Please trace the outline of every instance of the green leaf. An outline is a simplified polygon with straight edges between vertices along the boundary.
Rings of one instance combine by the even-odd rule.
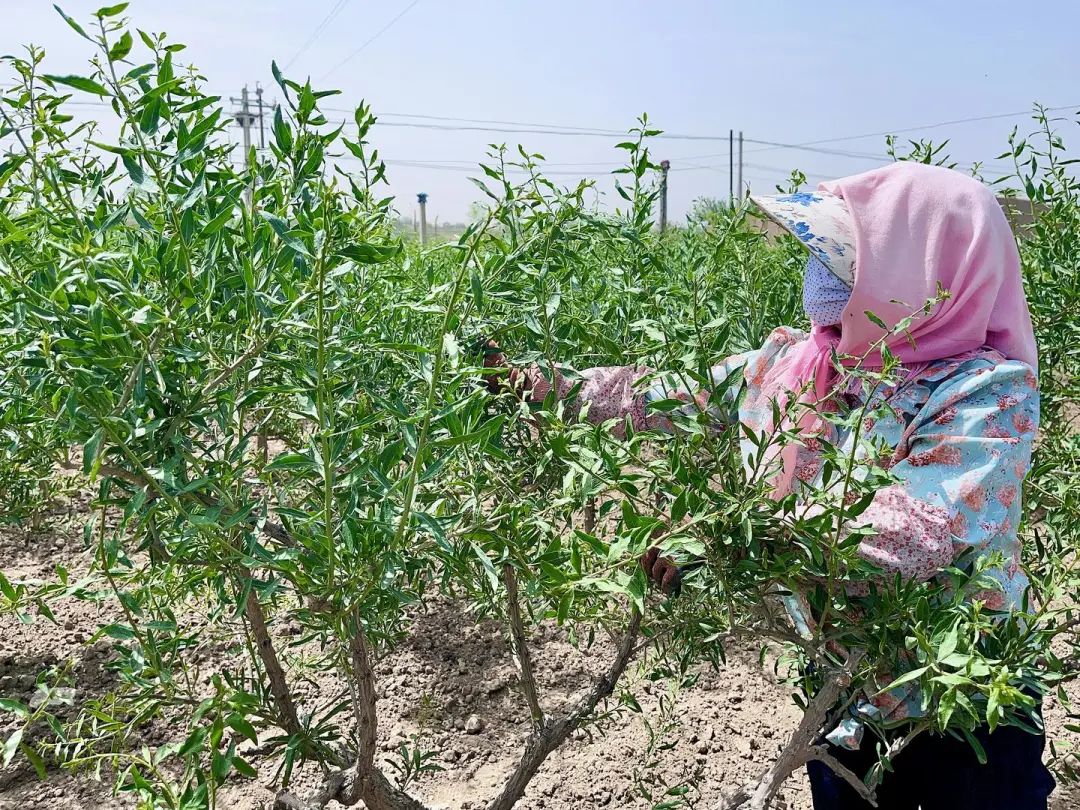
[[[177,752],[178,756],[185,757],[195,752],[200,751],[209,731],[206,727],[200,727],[193,730],[188,736]]]
[[[95,12],[95,16],[102,19],[120,14],[127,8],[129,4],[127,1],[123,3],[117,4],[100,8]]]
[[[27,706],[19,701],[12,699],[4,698],[0,698],[0,709],[13,713],[22,718],[29,717],[30,712]]]
[[[293,139],[292,132],[290,128],[283,117],[281,108],[279,105],[275,110],[272,127],[276,143],[281,152],[287,155],[291,153],[293,145]]]
[[[565,623],[567,619],[574,600],[574,591],[567,591],[562,596],[559,601],[557,608],[556,617],[558,624],[561,625]]]
[[[0,573],[0,592],[12,603],[18,602],[18,592],[1,570]]]
[[[229,726],[249,740],[253,743],[258,744],[257,734],[253,726],[242,716],[234,712],[226,718],[226,722]]]
[[[133,157],[128,154],[123,154],[121,159],[133,183],[140,188],[146,186],[146,176],[142,167]]]
[[[147,134],[151,134],[157,131],[158,126],[161,114],[165,106],[163,99],[158,95],[153,95],[146,103],[141,114],[139,124],[141,131]]]
[[[83,456],[83,472],[89,475],[94,468],[104,436],[104,428],[99,428],[84,445]]]
[[[19,749],[32,765],[40,781],[45,781],[47,778],[47,770],[43,758],[30,746],[25,743],[20,743]]]
[[[73,75],[53,75],[47,74],[42,77],[51,83],[64,85],[103,97],[109,96],[109,91],[103,86],[94,80],[84,77]]]
[[[119,640],[129,640],[135,638],[135,634],[131,628],[125,625],[114,623],[101,628],[101,632],[103,632],[110,637]]]
[[[216,783],[220,784],[224,782],[225,778],[232,766],[233,761],[235,757],[235,742],[230,744],[225,754],[215,751],[212,758],[212,766],[211,770]]]
[[[237,755],[232,759],[232,766],[235,771],[245,777],[254,779],[258,776],[256,769],[241,757]]]
[[[7,740],[3,749],[3,767],[8,767],[13,759],[15,753],[18,749],[23,735],[24,729],[19,727]]]
[[[125,31],[120,38],[112,47],[109,51],[109,58],[113,61],[119,61],[124,59],[131,51],[133,44],[133,39],[130,32]]]
[[[470,545],[474,553],[481,564],[493,591],[498,591],[500,580],[492,562],[485,551],[475,542],[471,542]]]
[[[955,624],[951,630],[947,633],[938,649],[938,661],[947,658],[956,650],[959,637],[959,627]]]
[[[870,310],[865,310],[864,313],[870,321],[885,331],[889,331],[889,328],[882,319]]]
[[[985,749],[975,736],[966,728],[962,728],[961,730],[967,741],[974,751],[980,765],[987,765],[987,755]]]
[[[647,589],[647,580],[643,569],[639,566],[635,566],[634,574],[627,585],[627,591],[632,599],[639,612],[644,612],[645,606],[645,597]]]
[[[217,232],[229,222],[234,217],[234,209],[232,205],[226,205],[226,207],[220,212],[203,227],[202,236],[207,237]]]
[[[918,679],[931,667],[924,666],[919,668],[909,671],[896,679],[878,692],[877,694],[882,694],[902,685]]]
[[[470,274],[470,282],[475,305],[479,310],[483,305],[483,288],[481,278],[475,267]]]
[[[260,216],[269,223],[282,241],[296,252],[306,256],[310,256],[308,249],[300,239],[294,234],[290,230],[286,222],[281,218],[264,211],[260,211]]]
[[[339,255],[359,264],[377,264],[385,262],[400,254],[400,245],[381,246],[364,243],[353,243],[339,251]]]
[[[63,11],[58,5],[54,4],[53,7],[67,23],[71,28],[84,38],[93,43],[94,41],[77,22]]]
[[[307,455],[298,453],[291,453],[278,456],[265,468],[269,471],[292,470],[312,470],[316,469],[316,465],[311,457]]]

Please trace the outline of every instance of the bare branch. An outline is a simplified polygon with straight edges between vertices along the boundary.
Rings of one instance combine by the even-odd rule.
[[[250,589],[245,604],[245,615],[250,625],[256,648],[267,674],[279,721],[282,727],[290,736],[300,732],[301,728],[286,677],[268,631],[264,612],[255,591]],[[251,572],[244,572],[249,577]]]
[[[510,810],[524,793],[526,787],[549,754],[563,742],[569,734],[591,715],[601,700],[611,695],[617,682],[622,675],[632,656],[640,627],[641,615],[635,608],[618,650],[616,657],[605,674],[598,679],[591,690],[575,704],[556,717],[547,718],[543,726],[532,734],[526,744],[526,749],[499,796],[488,805],[488,810]]]
[[[350,641],[350,653],[356,689],[356,698],[358,750],[354,767],[342,773],[343,777],[336,787],[328,782],[318,799],[326,798],[318,807],[324,807],[331,797],[343,804],[352,806],[362,799],[368,810],[425,810],[424,805],[390,783],[375,763],[377,728],[376,693],[370,649],[359,613],[357,613],[355,630]]]
[[[727,798],[720,806],[720,810],[736,810],[744,807],[750,810],[766,810],[785,781],[799,768],[815,757],[816,742],[832,710],[851,681],[852,676],[863,656],[862,652],[851,655],[842,669],[826,672],[822,688],[809,702],[798,727],[792,734],[788,742],[777,758],[756,781]]]
[[[511,646],[520,676],[522,687],[532,720],[534,729],[541,729],[544,723],[544,713],[540,703],[529,649],[521,614],[516,574],[512,565],[506,564],[503,569],[503,578],[507,594],[507,608],[510,628]]]
[[[584,516],[584,531],[589,534],[594,534],[596,522],[596,499],[590,498],[585,505]]]

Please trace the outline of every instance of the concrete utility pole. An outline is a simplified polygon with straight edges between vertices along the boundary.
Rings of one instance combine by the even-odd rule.
[[[257,82],[256,89],[256,95],[258,112],[258,116],[260,140],[260,149],[265,149],[266,145],[265,140],[265,134],[263,110],[264,106],[262,97],[263,95],[263,90]]]
[[[670,160],[663,160],[660,162],[661,174],[660,201],[660,220],[659,227],[661,234],[665,231],[667,226],[668,212],[668,175],[670,167]]]
[[[746,195],[743,183],[743,133],[740,129],[738,139],[738,189],[740,206]]]
[[[251,160],[251,128],[254,124],[257,116],[250,109],[248,87],[244,85],[240,99],[230,97],[231,103],[240,103],[240,110],[232,113],[243,132],[244,163],[250,168]],[[245,188],[245,198],[248,205],[252,204],[253,186]],[[261,125],[261,91],[259,91],[260,99],[260,112],[258,117]]]
[[[417,199],[419,204],[420,216],[420,239],[422,247],[427,245],[427,227],[426,208],[428,193],[417,193]]]
[[[729,205],[734,206],[734,130],[729,128]]]

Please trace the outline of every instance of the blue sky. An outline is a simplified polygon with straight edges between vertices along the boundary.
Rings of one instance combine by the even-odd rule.
[[[261,81],[271,99],[276,94],[268,64],[293,62],[288,74],[344,91],[335,108],[366,98],[389,124],[425,121],[396,116],[421,115],[531,122],[576,128],[625,129],[643,112],[668,133],[726,137],[729,128],[742,129],[748,139],[798,143],[1028,109],[1033,102],[1080,107],[1080,52],[1072,42],[1080,24],[1080,3],[1052,0],[1031,14],[1013,2],[747,2],[570,0],[421,0],[343,66],[330,70],[411,5],[412,0],[193,1],[135,0],[127,11],[136,27],[168,33],[189,46],[182,56],[201,67],[212,91],[227,96]],[[522,143],[546,156],[562,181],[573,181],[572,173],[596,176],[602,201],[614,206],[610,169],[619,158],[614,137],[574,137],[383,126],[374,135],[385,159],[466,167],[482,158],[488,142]],[[11,53],[29,41],[47,47],[49,72],[84,72],[90,46],[66,27],[46,0],[2,0],[6,24],[0,32],[0,53]],[[727,141],[661,140],[653,155],[672,160],[671,213],[680,218],[696,198],[727,196]],[[429,192],[429,217],[460,221],[479,195],[463,171],[391,164],[391,187],[403,215],[411,215],[417,191]],[[756,189],[769,188],[797,166],[816,179],[853,173],[878,164],[872,159],[745,144],[745,179]],[[1001,152],[1012,125],[1031,126],[1019,117],[941,127],[906,135],[952,139],[951,154],[961,162],[991,159]],[[883,136],[821,144],[821,148],[884,155]],[[61,2],[71,15],[84,19],[106,0]],[[304,53],[295,54],[329,12],[341,5],[331,24]],[[1079,143],[1073,123],[1065,123],[1065,140]]]

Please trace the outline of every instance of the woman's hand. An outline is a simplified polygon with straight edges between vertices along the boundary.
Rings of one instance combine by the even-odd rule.
[[[499,393],[507,376],[505,355],[495,340],[489,339],[482,344],[483,359],[482,364],[485,369],[491,368],[499,370],[484,375],[484,379],[489,391],[494,394]]]
[[[509,367],[504,352],[494,339],[486,339],[481,341],[480,350],[483,354],[482,366],[486,369],[495,369],[491,372],[483,374],[483,378],[490,393],[498,394],[508,390],[514,392],[520,399],[525,399],[527,395],[521,390],[523,370]]]
[[[669,557],[661,556],[659,547],[653,546],[640,559],[640,563],[651,583],[655,586],[659,587],[664,594],[673,595],[678,595],[681,589],[682,577],[680,567]]]

